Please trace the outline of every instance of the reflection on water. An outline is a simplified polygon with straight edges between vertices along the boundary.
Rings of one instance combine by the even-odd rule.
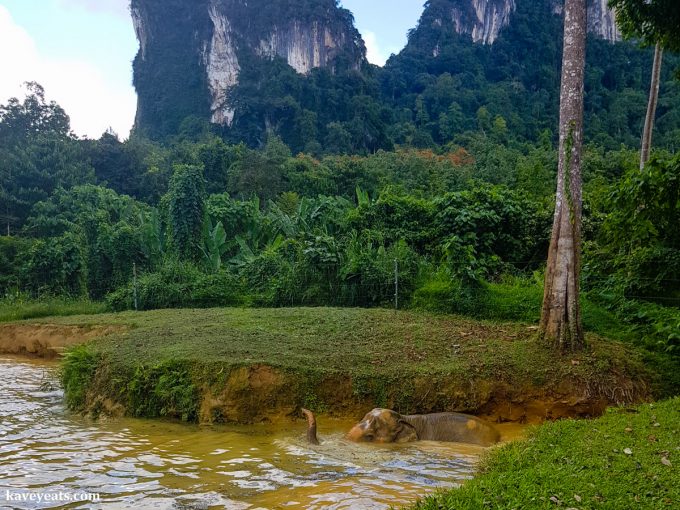
[[[341,438],[351,423],[324,420],[319,431],[321,446],[308,446],[304,440],[304,422],[292,424],[287,428],[264,426],[236,427],[202,427],[143,420],[90,421],[65,412],[62,392],[53,388],[55,365],[25,360],[0,359],[0,508],[46,508],[64,503],[6,503],[5,491],[84,491],[102,494],[100,504],[84,503],[75,508],[226,509],[296,508],[307,509],[378,509],[411,502],[435,488],[450,487],[471,477],[474,462],[481,451],[478,447],[451,444],[425,443],[380,446],[348,443]]]

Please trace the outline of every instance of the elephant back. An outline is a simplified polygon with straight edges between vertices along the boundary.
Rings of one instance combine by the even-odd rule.
[[[403,416],[404,420],[415,428],[419,439],[424,440],[458,442],[489,446],[499,442],[500,434],[493,425],[476,417],[459,413],[434,413],[432,414]]]

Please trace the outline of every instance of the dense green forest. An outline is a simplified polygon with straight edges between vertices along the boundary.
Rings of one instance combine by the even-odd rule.
[[[70,132],[68,115],[56,104],[47,102],[39,85],[31,84],[25,100],[12,99],[0,108],[0,206],[4,236],[0,237],[0,290],[6,303],[55,296],[104,301],[110,309],[152,308],[225,305],[258,306],[327,305],[412,307],[492,318],[535,320],[540,309],[541,285],[553,209],[556,151],[547,132],[537,144],[509,143],[481,127],[465,134],[466,143],[419,149],[407,145],[366,155],[294,155],[280,137],[271,135],[261,149],[230,144],[208,130],[160,144],[136,136],[124,143],[108,132],[98,140],[79,140]],[[650,347],[678,352],[680,329],[677,306],[680,301],[680,156],[659,150],[643,173],[637,167],[637,151],[624,147],[613,151],[591,142],[584,155],[586,247],[583,282],[589,304],[610,309],[639,332]]]
[[[135,83],[140,99],[137,131],[157,141],[174,141],[177,136],[194,137],[211,129],[232,145],[243,142],[252,148],[262,148],[271,132],[279,136],[295,155],[301,151],[318,158],[329,154],[368,154],[401,146],[425,149],[450,145],[469,146],[471,133],[481,132],[503,144],[515,146],[525,143],[537,144],[546,136],[556,143],[562,44],[562,17],[554,13],[554,0],[518,1],[509,25],[501,30],[493,44],[475,43],[469,35],[459,35],[448,15],[455,0],[429,0],[417,27],[410,31],[407,46],[381,69],[364,61],[359,70],[345,62],[357,62],[354,46],[336,58],[332,66],[315,68],[308,75],[298,73],[282,58],[262,58],[249,49],[257,46],[256,41],[243,41],[238,54],[240,69],[238,84],[229,92],[235,115],[232,126],[209,126],[210,102],[203,69],[199,69],[199,48],[178,34],[191,38],[194,30],[209,30],[193,18],[207,8],[176,1],[180,22],[153,18],[152,32],[172,35],[148,49],[145,61],[137,56]],[[591,35],[588,42],[585,87],[586,139],[607,150],[638,146],[644,120],[653,52],[628,41],[612,43]],[[680,58],[668,52],[662,72],[661,97],[657,116],[655,146],[676,151],[680,137],[680,84],[674,77]],[[288,0],[260,8],[255,18],[263,22],[247,33],[262,34],[265,26],[291,19],[289,13],[307,13],[333,27],[348,27],[355,33],[350,12],[333,7],[333,0]],[[287,15],[277,10],[283,4]]]
[[[139,97],[137,133],[159,141],[174,141],[177,136],[196,137],[203,131],[213,131],[231,144],[244,142],[250,147],[262,147],[273,132],[293,150],[319,157],[330,154],[367,154],[404,145],[424,149],[451,144],[468,145],[467,133],[481,131],[506,144],[537,143],[546,135],[556,141],[563,19],[555,13],[554,0],[518,1],[509,25],[501,30],[493,44],[475,43],[469,35],[459,35],[447,14],[455,0],[428,0],[418,26],[409,32],[408,45],[382,68],[370,64],[359,56],[363,46],[349,10],[338,8],[334,0],[292,0],[244,4],[225,1],[232,20],[250,20],[237,36],[240,69],[238,83],[228,92],[235,114],[232,126],[210,126],[210,97],[204,69],[200,64],[204,49],[197,47],[196,38],[205,40],[211,29],[206,6],[184,1],[172,1],[173,17],[148,16],[148,30],[160,39],[150,41],[135,60],[135,84]],[[625,41],[614,44],[591,35],[588,42],[586,85],[586,134],[589,140],[608,150],[637,146],[644,118],[653,51]],[[311,23],[314,19],[333,31],[346,32],[358,43],[348,45],[329,65],[313,69],[309,74],[299,74],[282,57],[264,58],[254,51],[268,28],[289,22]],[[656,146],[675,151],[680,134],[680,84],[673,78],[680,59],[669,52],[662,73],[661,99],[658,111]],[[162,9],[156,0],[135,1],[140,9]]]

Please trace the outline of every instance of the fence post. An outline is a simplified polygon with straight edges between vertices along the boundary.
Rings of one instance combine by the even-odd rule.
[[[137,275],[136,262],[133,262],[133,287],[134,305],[135,311],[138,311],[138,302],[137,281]]]
[[[394,296],[395,310],[398,310],[399,306],[399,299],[398,295],[399,287],[398,261],[396,258],[394,261],[394,274],[395,292]]]

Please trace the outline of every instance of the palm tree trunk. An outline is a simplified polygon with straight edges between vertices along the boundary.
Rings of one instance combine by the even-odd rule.
[[[652,138],[660,84],[660,73],[662,64],[663,50],[658,42],[655,47],[648,107],[645,122],[641,146],[640,170],[642,171],[649,158],[652,142]]]
[[[560,101],[559,158],[555,213],[545,278],[545,286],[540,329],[542,339],[562,351],[580,349],[584,346],[580,314],[579,293],[582,200],[581,193],[581,152],[583,140],[583,115],[586,36],[586,0],[565,0],[564,16],[564,42]]]

